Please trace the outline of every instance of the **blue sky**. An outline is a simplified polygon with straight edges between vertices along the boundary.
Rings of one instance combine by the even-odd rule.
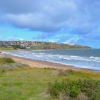
[[[35,40],[42,41],[47,41],[64,43],[77,44],[86,45],[90,46],[94,48],[100,48],[100,0],[9,0],[9,2],[5,2],[5,0],[0,0],[0,41],[9,40],[30,40],[37,41]]]

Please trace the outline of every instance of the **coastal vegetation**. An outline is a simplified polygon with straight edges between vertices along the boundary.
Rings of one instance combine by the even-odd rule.
[[[100,100],[100,74],[99,72],[91,71],[82,71],[84,70],[79,71],[68,69],[68,70],[49,68],[32,68],[28,66],[23,64],[22,66],[18,67],[21,63],[17,63],[10,58],[6,58],[6,59],[3,63],[2,60],[4,58],[0,58],[0,64],[2,65],[2,69],[3,68],[5,64],[7,69],[8,70],[4,71],[0,70],[0,100]],[[10,68],[9,70],[7,66],[11,67]],[[13,67],[15,66],[15,63],[17,67]],[[7,60],[10,59],[10,61]],[[1,69],[1,65],[0,67]]]
[[[15,61],[13,59],[5,57],[1,57],[3,58],[0,58],[0,64],[4,64],[15,63]]]
[[[31,49],[42,49],[40,50],[45,49],[90,49],[90,47],[86,46],[78,45],[74,44],[70,44],[56,43],[47,42],[43,42],[41,43],[34,45],[36,46],[31,46]]]
[[[5,57],[1,57],[3,58],[0,58],[0,70],[1,72],[5,72],[5,71],[14,69],[18,68],[29,67],[27,64],[16,63],[12,58]]]

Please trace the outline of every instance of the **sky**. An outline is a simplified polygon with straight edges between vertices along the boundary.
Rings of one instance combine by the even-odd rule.
[[[15,41],[20,40],[39,41],[43,41],[54,42],[72,44],[77,44],[90,46],[93,48],[100,48],[100,0],[10,0],[4,1],[6,0],[0,0],[0,41]]]

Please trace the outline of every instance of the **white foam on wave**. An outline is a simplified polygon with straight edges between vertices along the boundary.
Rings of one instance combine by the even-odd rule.
[[[39,53],[40,55],[44,55],[46,53]]]
[[[92,58],[96,58],[93,56],[89,57]]]
[[[64,57],[60,55],[59,58],[63,58]]]
[[[62,62],[54,61],[50,60],[52,61],[48,60],[50,62],[57,63],[65,65],[69,65],[74,66],[78,68],[86,68],[96,70],[100,70],[100,69],[97,65],[96,66],[94,62],[93,64],[91,63],[84,63],[86,64],[78,63],[70,63]],[[94,68],[94,66],[95,66],[95,67]]]
[[[100,62],[100,57],[98,58],[91,56],[92,57],[87,57],[75,56],[70,56],[69,60],[70,59],[71,60],[75,60],[84,61],[89,61],[87,62],[94,61],[98,61],[99,60]]]
[[[35,53],[32,53],[32,55],[35,55]]]
[[[34,55],[37,57],[43,57],[40,55]]]
[[[70,59],[73,60],[86,60],[86,58],[79,56],[70,56]]]
[[[71,56],[69,57],[76,58],[80,58],[80,56]]]
[[[96,62],[100,62],[100,57],[95,57],[91,56],[90,59]]]
[[[95,57],[96,60],[100,60],[100,57]]]
[[[54,56],[50,54],[47,56],[51,58]]]

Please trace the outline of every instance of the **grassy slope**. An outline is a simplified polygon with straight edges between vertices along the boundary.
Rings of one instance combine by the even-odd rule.
[[[35,50],[42,49],[92,49],[89,47],[79,45],[75,45],[65,44],[61,44],[51,43],[47,42],[49,43],[41,43],[43,44],[39,43],[41,44],[36,44],[35,46],[31,46],[31,49],[37,49]]]
[[[45,90],[48,83],[49,82],[53,80],[55,80],[55,78],[53,77],[51,77],[51,72],[52,70],[38,69],[36,68],[32,69],[28,68],[30,69],[18,69],[11,71],[10,71],[3,73],[0,74],[0,100],[50,100],[46,98],[43,94],[43,93]]]
[[[50,82],[54,82],[55,80],[59,81],[66,80],[76,80],[80,78],[86,78],[98,80],[100,79],[100,74],[96,73],[88,72],[90,73],[86,72],[75,72],[74,74],[70,74],[66,76],[60,75],[56,75],[56,70],[52,69],[47,69],[31,68],[22,68],[18,69],[10,70],[9,71],[2,73],[4,72],[0,72],[0,100],[57,100],[49,97],[46,97],[45,93],[44,93],[46,90],[48,86],[49,81]]]

